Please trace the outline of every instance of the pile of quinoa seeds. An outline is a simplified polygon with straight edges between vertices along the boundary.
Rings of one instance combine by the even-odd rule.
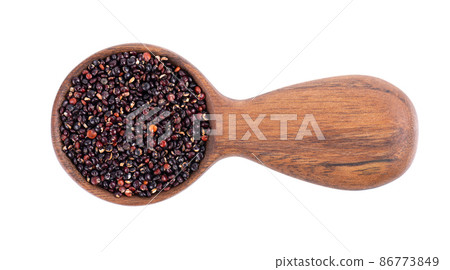
[[[61,122],[60,135],[64,152],[84,178],[90,183],[113,193],[116,197],[127,196],[149,197],[162,191],[166,191],[181,184],[188,179],[191,174],[199,169],[199,165],[204,155],[210,127],[207,117],[205,94],[188,73],[179,67],[172,64],[167,57],[156,56],[150,53],[124,52],[93,61],[76,77],[72,78],[70,88],[59,110]]]

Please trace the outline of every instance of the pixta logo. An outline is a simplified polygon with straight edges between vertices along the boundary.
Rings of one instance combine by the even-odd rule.
[[[317,140],[325,140],[325,137],[320,128],[313,114],[306,114],[300,117],[296,114],[260,114],[253,119],[249,114],[228,114],[227,117],[228,134],[226,134],[228,140],[240,140],[245,141],[250,139],[253,133],[257,140],[267,140],[266,136],[259,126],[266,119],[279,122],[278,127],[281,141],[290,139],[297,140],[302,140],[306,137],[311,136],[315,136]],[[171,113],[159,107],[152,107],[147,103],[129,114],[126,118],[126,129],[125,136],[127,141],[131,143],[135,142],[138,147],[146,147],[151,150],[158,144],[170,137],[173,132],[173,123],[171,121]],[[204,136],[224,136],[224,114],[195,114],[190,116],[190,122],[192,126],[189,132],[193,140],[199,140]],[[302,119],[302,123],[298,126],[296,136],[289,139],[288,134],[288,129],[289,121],[296,121]],[[200,123],[204,121],[215,121],[215,127],[206,134]],[[237,126],[238,120],[246,124],[247,129],[242,136],[237,137]]]

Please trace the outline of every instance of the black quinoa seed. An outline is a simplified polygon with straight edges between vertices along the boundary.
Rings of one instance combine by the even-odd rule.
[[[210,126],[207,120],[200,122],[202,137],[196,138],[193,134],[193,117],[206,118],[207,110],[205,94],[192,77],[181,68],[173,65],[167,57],[153,56],[148,53],[124,52],[93,61],[81,74],[71,80],[72,84],[66,97],[59,110],[61,122],[60,135],[64,152],[87,181],[114,194],[116,197],[136,195],[142,197],[149,197],[163,190],[168,190],[186,181],[193,172],[197,171],[205,152]],[[140,115],[149,114],[148,110],[155,109],[164,113],[154,115],[140,126],[136,121],[133,134],[126,134],[127,115],[140,110],[141,106],[147,106]],[[168,128],[171,135],[160,140]],[[138,144],[138,139],[145,144]]]

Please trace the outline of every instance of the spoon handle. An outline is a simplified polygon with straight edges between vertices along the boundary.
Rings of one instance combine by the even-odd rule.
[[[342,76],[301,83],[258,96],[253,99],[239,101],[226,99],[216,105],[216,111],[223,112],[223,125],[222,135],[215,136],[217,150],[222,156],[236,155],[245,157],[287,175],[321,185],[335,188],[354,190],[372,188],[388,183],[403,174],[412,162],[415,153],[418,133],[417,120],[413,105],[403,92],[391,84],[376,78],[364,76]]]

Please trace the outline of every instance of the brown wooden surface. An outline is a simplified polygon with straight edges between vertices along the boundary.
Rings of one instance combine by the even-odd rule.
[[[69,74],[60,87],[53,106],[51,127],[53,146],[59,161],[68,174],[80,185],[89,192],[107,201],[127,205],[141,205],[158,202],[173,196],[186,188],[194,182],[216,161],[227,156],[241,156],[293,177],[329,187],[354,190],[373,188],[392,181],[404,173],[411,164],[416,150],[418,131],[416,115],[412,104],[404,93],[394,86],[380,79],[366,76],[345,76],[323,79],[290,86],[247,100],[232,100],[221,95],[205,77],[190,63],[175,53],[153,45],[135,44],[125,44],[105,49],[91,56],[81,63]],[[149,51],[156,55],[167,56],[171,62],[187,70],[207,94],[208,111],[212,114],[223,114],[223,135],[210,136],[205,156],[198,171],[192,174],[185,183],[151,198],[127,197],[116,198],[110,193],[87,182],[63,152],[59,131],[60,122],[58,110],[70,86],[70,79],[79,74],[92,61],[112,54],[132,50],[140,52]],[[305,114],[313,114],[326,140],[318,140],[312,128],[308,126],[314,136],[305,136],[302,141],[295,138]],[[267,114],[258,127],[267,140],[258,140],[253,132],[248,140],[241,140],[246,131],[250,129],[241,114],[247,114],[254,120],[259,114]],[[280,122],[269,119],[271,114],[297,114],[297,120],[288,122],[287,140],[280,140]],[[236,140],[229,140],[229,114],[236,114]],[[216,121],[211,121],[212,127],[216,128]]]

